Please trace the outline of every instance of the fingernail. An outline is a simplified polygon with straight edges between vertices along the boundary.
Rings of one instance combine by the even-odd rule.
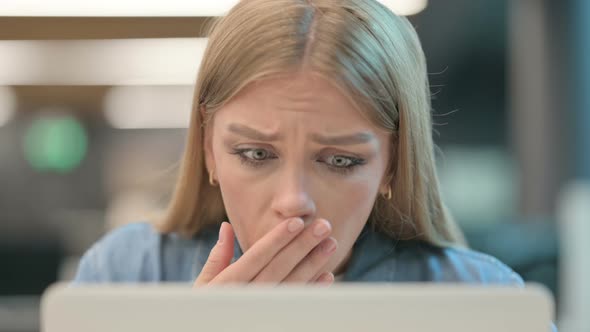
[[[329,254],[331,253],[336,249],[337,245],[336,240],[333,238],[331,237],[322,242],[321,248],[322,246],[322,250],[325,254]]]
[[[321,220],[315,227],[313,233],[315,236],[320,237],[321,237],[327,234],[330,230],[330,225],[327,221],[323,220]]]
[[[222,223],[220,227],[218,238],[218,244],[222,244],[223,242],[222,231],[225,226],[225,223],[227,222],[222,222]]]
[[[326,274],[322,277],[322,281],[325,282],[333,282],[335,277],[334,277],[333,273],[329,272],[331,273]]]
[[[288,231],[292,233],[295,232],[296,232],[302,229],[304,225],[304,222],[299,218],[293,218],[295,219],[291,219],[288,223]]]

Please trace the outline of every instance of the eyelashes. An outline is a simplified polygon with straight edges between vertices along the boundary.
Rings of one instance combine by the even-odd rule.
[[[233,148],[230,154],[237,156],[242,164],[254,168],[259,168],[271,162],[275,159],[278,159],[278,156],[269,150],[261,148]],[[367,163],[366,160],[361,158],[339,154],[336,154],[316,159],[316,162],[322,163],[331,171],[341,174],[348,174],[352,172],[357,168]]]
[[[365,164],[367,162],[363,159],[351,156],[341,155],[331,155],[324,159],[318,159],[317,161],[325,164],[329,168],[333,171],[342,174],[347,174],[353,172],[357,168]]]
[[[237,156],[240,160],[242,164],[254,167],[259,167],[264,165],[267,160],[277,159],[277,156],[273,154],[269,151],[265,149],[255,148],[234,148],[230,153]]]

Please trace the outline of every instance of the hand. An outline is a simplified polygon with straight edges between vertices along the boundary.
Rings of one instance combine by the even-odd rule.
[[[310,282],[331,285],[334,280],[334,274],[322,270],[328,260],[336,250],[337,244],[336,240],[329,236],[332,230],[329,222],[323,219],[316,220],[306,228],[301,218],[292,218],[284,221],[278,225],[259,240],[234,263],[230,264],[234,254],[234,233],[231,224],[223,222],[220,229],[219,240],[211,251],[207,261],[193,286],[198,287],[206,285],[211,285],[233,283],[263,283],[267,284],[290,283],[306,283]]]

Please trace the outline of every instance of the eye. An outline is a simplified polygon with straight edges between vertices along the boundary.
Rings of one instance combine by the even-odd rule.
[[[346,174],[352,172],[358,167],[366,163],[366,160],[354,157],[347,156],[341,155],[332,155],[322,160],[317,160],[324,163],[333,171],[338,172],[342,174]]]
[[[231,154],[236,155],[240,160],[244,164],[251,166],[255,166],[255,167],[264,165],[268,160],[277,158],[277,156],[270,151],[266,149],[258,148],[238,148],[232,150]]]
[[[261,149],[251,149],[243,152],[243,155],[248,158],[254,160],[259,161],[267,159],[270,154],[267,150]]]
[[[326,159],[326,163],[332,166],[340,168],[345,168],[350,166],[354,163],[353,162],[352,158],[346,157],[345,156],[335,155],[336,156],[331,156]]]

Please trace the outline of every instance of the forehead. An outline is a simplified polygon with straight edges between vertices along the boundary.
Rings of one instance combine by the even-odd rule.
[[[250,122],[254,121],[261,126],[272,128],[278,126],[278,122],[297,120],[303,120],[314,126],[335,126],[360,127],[364,128],[373,127],[366,118],[352,98],[330,81],[322,76],[311,73],[299,73],[263,79],[251,83],[244,88],[218,111],[217,117],[221,120],[236,120]]]

